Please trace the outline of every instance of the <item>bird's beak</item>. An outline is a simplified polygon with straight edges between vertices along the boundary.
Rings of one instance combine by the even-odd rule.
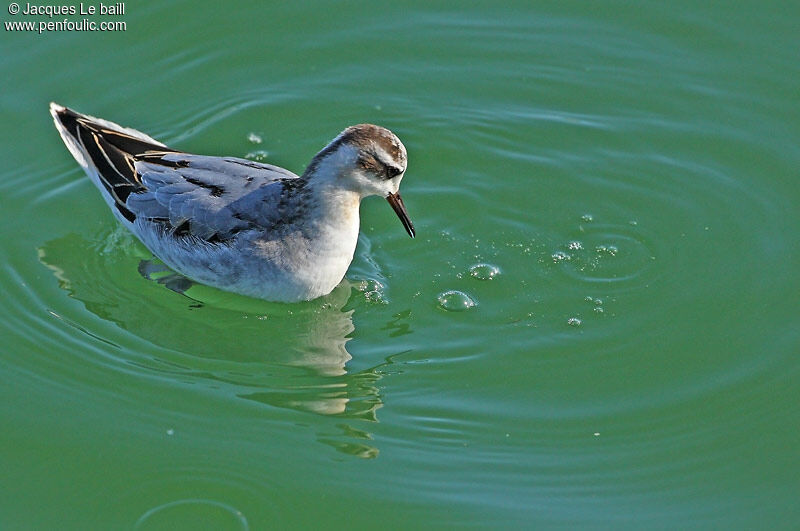
[[[415,230],[399,193],[400,192],[389,194],[386,198],[389,203],[399,218],[407,232],[412,238],[415,237]]]

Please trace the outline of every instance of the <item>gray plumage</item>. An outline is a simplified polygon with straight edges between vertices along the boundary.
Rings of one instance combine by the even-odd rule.
[[[136,217],[142,216],[164,224],[166,230],[179,230],[205,240],[227,240],[237,232],[257,227],[273,229],[286,224],[291,216],[300,214],[306,207],[299,205],[307,196],[302,193],[307,183],[304,179],[281,167],[234,158],[221,158],[181,153],[167,153],[159,158],[149,157],[148,162],[138,161],[134,166],[145,190],[128,195],[125,205]],[[263,208],[263,205],[273,205],[278,208]]]
[[[302,176],[272,165],[236,158],[195,155],[177,151],[138,131],[105,120],[84,115],[53,103],[50,110],[64,143],[101,192],[115,216],[167,265],[193,280],[249,296],[287,302],[312,299],[329,293],[342,279],[352,259],[358,237],[360,200],[373,194],[385,197],[413,238],[414,229],[398,191],[406,166],[406,149],[390,130],[367,123],[347,128],[314,157]]]

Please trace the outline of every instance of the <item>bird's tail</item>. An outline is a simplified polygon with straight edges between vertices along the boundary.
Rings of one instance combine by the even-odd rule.
[[[105,120],[82,114],[55,103],[50,103],[50,111],[62,139],[73,156],[100,190],[110,206],[128,222],[132,222],[135,217],[126,207],[125,202],[128,196],[142,187],[141,180],[135,169],[136,157],[149,153],[161,153],[174,151],[156,140],[138,131]]]

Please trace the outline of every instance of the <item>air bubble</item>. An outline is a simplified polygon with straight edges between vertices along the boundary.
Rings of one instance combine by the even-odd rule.
[[[476,301],[470,296],[463,292],[455,290],[449,290],[438,295],[437,299],[440,307],[445,310],[450,311],[465,311],[471,309],[477,305]]]
[[[557,263],[566,261],[570,261],[572,259],[571,255],[568,254],[562,251],[558,251],[554,253],[551,256],[554,262]]]
[[[250,142],[254,144],[261,144],[262,140],[261,136],[253,132],[249,133],[247,138],[249,142]]]
[[[583,244],[579,241],[570,241],[566,247],[570,250],[579,250],[583,249]]]
[[[581,220],[588,223],[588,222],[592,222],[594,218],[593,217],[591,214],[584,214],[581,216]]]
[[[582,323],[581,319],[580,319],[576,317],[572,317],[567,320],[567,324],[571,326],[576,327],[580,326]]]
[[[483,263],[474,265],[469,269],[469,273],[471,277],[481,280],[490,280],[500,274],[500,269],[496,266],[490,264]]]

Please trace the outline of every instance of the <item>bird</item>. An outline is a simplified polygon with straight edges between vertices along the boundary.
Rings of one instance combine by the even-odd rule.
[[[199,155],[173,149],[141,132],[52,103],[49,108],[56,127],[71,154],[100,191],[115,217],[167,266],[193,281],[250,297],[285,303],[308,301],[328,294],[342,281],[353,258],[359,234],[361,199],[378,194],[387,200],[412,239],[416,233],[398,189],[407,168],[407,149],[396,135],[384,127],[364,123],[347,127],[311,159],[302,176],[277,166],[241,158]]]

